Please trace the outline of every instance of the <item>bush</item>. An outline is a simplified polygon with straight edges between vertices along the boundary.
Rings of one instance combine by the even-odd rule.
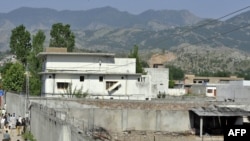
[[[27,140],[28,141],[36,141],[36,139],[34,139],[34,137],[31,132],[27,132],[29,131],[25,132],[22,136],[23,137],[25,141]]]

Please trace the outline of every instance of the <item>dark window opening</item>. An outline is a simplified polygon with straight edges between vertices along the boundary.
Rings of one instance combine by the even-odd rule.
[[[213,91],[213,89],[207,89],[207,93],[212,93]]]
[[[68,89],[69,83],[63,82],[57,82],[57,88],[60,89]]]
[[[84,80],[84,76],[80,76],[80,82],[83,82]]]
[[[117,81],[106,81],[106,89],[108,89],[113,86],[113,85],[117,83]],[[119,89],[118,85],[115,89],[114,87],[114,90],[118,90]]]
[[[138,78],[138,82],[140,82],[140,80],[142,79]]]
[[[99,81],[102,82],[103,82],[103,76],[99,76]]]

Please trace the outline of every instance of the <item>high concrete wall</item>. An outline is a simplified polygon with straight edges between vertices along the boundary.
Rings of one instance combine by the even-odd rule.
[[[116,131],[121,132],[127,130],[134,130],[153,131],[157,131],[180,132],[190,131],[190,125],[189,112],[186,110],[148,110],[126,109],[105,109],[91,108],[89,109],[71,109],[68,111],[69,115],[74,115],[75,118],[83,120],[86,124],[85,123],[85,128],[91,129],[94,125],[102,127],[110,131]]]
[[[168,89],[168,93],[166,94],[173,96],[180,96],[186,94],[186,90],[181,88],[182,89],[178,88],[174,88],[176,89]]]
[[[29,111],[25,108],[27,107],[26,104],[26,95],[22,94],[16,94],[8,92],[7,91],[6,98],[7,112],[13,114],[11,113],[15,113],[16,116],[20,116],[25,117],[26,110],[27,111]]]
[[[206,92],[206,86],[204,85],[192,85],[192,87],[190,89],[190,93],[193,94],[202,94],[200,95],[204,94],[205,96]]]
[[[237,101],[249,101],[250,99],[250,86],[234,85],[221,85],[217,86],[217,100],[222,101],[229,99]]]
[[[31,131],[38,141],[50,140],[57,141],[67,141],[90,140],[84,133],[83,131],[88,131],[94,127],[99,126],[113,132],[121,132],[127,130],[159,131],[174,132],[184,132],[190,130],[190,118],[188,110],[190,107],[203,106],[207,105],[205,101],[201,102],[201,100],[198,102],[166,100],[162,101],[132,101],[100,100],[51,99],[44,98],[31,98],[31,105],[30,109],[31,119]],[[7,110],[13,112],[19,113],[21,114],[24,108],[25,98],[24,96],[13,94],[10,93],[7,97]],[[81,132],[77,131],[81,130]]]
[[[82,134],[79,134],[78,129],[75,129],[73,125],[71,124],[70,120],[67,120],[65,112],[59,111],[58,111],[43,105],[37,104],[33,102],[29,109],[30,115],[30,122],[31,124],[30,129],[37,141],[80,141],[78,140],[85,141],[91,141],[91,139]],[[9,113],[15,113],[18,117],[19,115],[23,117],[24,118],[26,97],[23,95],[15,94],[11,93],[7,93],[6,97],[7,111]],[[45,103],[45,105],[47,101],[40,100],[43,101],[40,103]],[[53,103],[52,106],[54,106],[59,103]],[[60,107],[60,103],[58,107]]]
[[[61,118],[63,117],[60,113],[62,112],[53,110],[55,109],[48,108],[38,104],[33,103],[30,109],[31,117],[31,126],[30,126],[32,134],[34,135],[37,141],[80,141],[78,140],[85,141],[91,141],[92,139],[81,133],[85,133],[81,130],[76,128],[70,123],[70,119],[66,118]]]

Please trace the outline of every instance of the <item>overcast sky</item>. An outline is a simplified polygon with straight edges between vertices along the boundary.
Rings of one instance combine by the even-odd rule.
[[[149,9],[160,10],[164,9],[171,10],[181,10],[185,9],[200,17],[205,18],[217,18],[245,7],[250,6],[250,0],[1,0],[0,7],[0,13],[6,13],[18,8],[23,7],[46,8],[52,8],[58,10],[86,10],[99,7],[110,6],[115,8],[121,11],[127,11],[133,14],[138,14],[144,11]],[[250,8],[246,9],[250,11]]]

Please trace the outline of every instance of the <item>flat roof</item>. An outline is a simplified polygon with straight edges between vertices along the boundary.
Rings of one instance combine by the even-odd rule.
[[[248,111],[243,110],[243,109],[231,107],[220,107],[215,105],[211,105],[207,107],[200,107],[192,108],[191,111],[192,111],[199,116],[219,116],[223,117],[236,116],[250,116],[250,112]]]
[[[38,73],[41,74],[78,74],[93,75],[124,75],[139,76],[143,74],[139,73],[111,73],[99,72],[95,70],[96,71],[58,71],[57,69],[57,71],[41,72]]]
[[[244,80],[244,78],[240,78],[236,77],[238,78],[230,77],[203,77],[197,76],[199,77],[194,77],[193,80],[200,80],[209,79],[213,79],[226,80]]]
[[[84,53],[80,52],[82,53],[76,52],[41,52],[36,56],[39,57],[51,55],[58,56],[100,56],[109,57],[113,57],[116,55],[112,53]]]

